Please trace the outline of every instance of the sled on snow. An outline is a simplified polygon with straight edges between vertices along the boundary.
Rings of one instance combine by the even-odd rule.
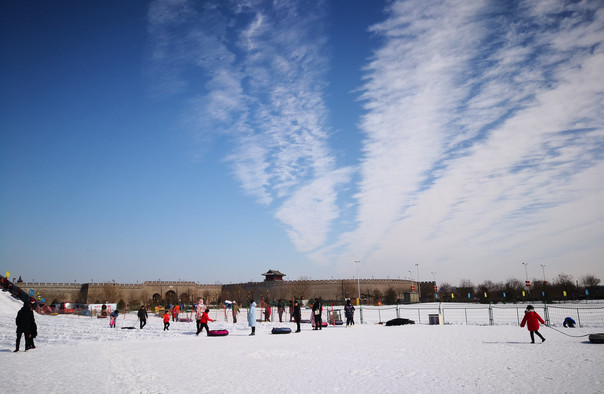
[[[414,324],[416,323],[412,320],[404,318],[396,318],[386,322],[386,326],[398,326],[410,324]]]
[[[209,330],[207,334],[209,336],[225,336],[229,334],[229,331],[227,330]]]
[[[291,333],[291,328],[287,327],[273,327],[271,331],[272,334],[287,334]]]

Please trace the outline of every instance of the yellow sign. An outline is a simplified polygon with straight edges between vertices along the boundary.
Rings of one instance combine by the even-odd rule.
[[[563,296],[566,297],[567,296],[567,292],[565,291],[563,291]]]
[[[8,278],[9,278],[11,273],[9,272],[11,271],[6,271],[6,273],[5,277]]]
[[[524,298],[525,294],[525,291],[522,291],[522,295]]]
[[[454,296],[454,293],[451,293],[451,297],[453,300]]]
[[[487,298],[487,292],[484,292],[484,297]]]

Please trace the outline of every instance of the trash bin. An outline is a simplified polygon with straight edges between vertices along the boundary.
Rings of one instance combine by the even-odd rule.
[[[443,324],[442,320],[442,314],[429,314],[429,324],[432,325],[441,325]]]

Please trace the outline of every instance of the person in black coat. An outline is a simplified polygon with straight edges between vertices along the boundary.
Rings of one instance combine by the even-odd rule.
[[[19,350],[21,337],[22,333],[25,337],[25,351],[35,348],[33,344],[33,339],[34,331],[36,328],[34,315],[31,309],[29,302],[25,301],[22,307],[19,311],[17,315],[16,320],[17,329],[16,350],[13,352],[18,352]]]
[[[137,315],[140,321],[140,329],[144,329],[142,328],[146,325],[146,321],[148,317],[148,314],[146,309],[144,305],[142,305],[138,311],[138,313]]]
[[[323,310],[321,303],[318,298],[315,298],[315,301],[313,307],[313,311],[315,323],[315,327],[314,330],[322,330],[322,308]]]
[[[297,329],[296,332],[300,332],[301,331],[300,327],[301,317],[301,309],[299,304],[298,301],[296,301],[294,302],[293,311],[293,318],[297,325]]]
[[[354,313],[355,309],[350,300],[347,300],[347,302],[344,308],[345,312],[345,316],[347,320],[346,324],[347,328],[350,325],[354,325]]]

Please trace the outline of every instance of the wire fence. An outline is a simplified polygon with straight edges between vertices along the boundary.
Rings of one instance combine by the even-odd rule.
[[[366,306],[356,306],[361,323],[378,323],[397,318],[404,318],[413,320],[417,324],[455,324],[478,325],[519,325],[523,318],[526,305],[491,305],[481,304],[477,305],[459,304],[442,304],[432,303],[417,305],[401,305],[380,307]],[[548,326],[562,326],[566,317],[571,317],[579,327],[604,327],[604,304],[579,304],[573,305],[567,304],[561,305],[553,304],[533,304],[536,312],[542,316]]]

